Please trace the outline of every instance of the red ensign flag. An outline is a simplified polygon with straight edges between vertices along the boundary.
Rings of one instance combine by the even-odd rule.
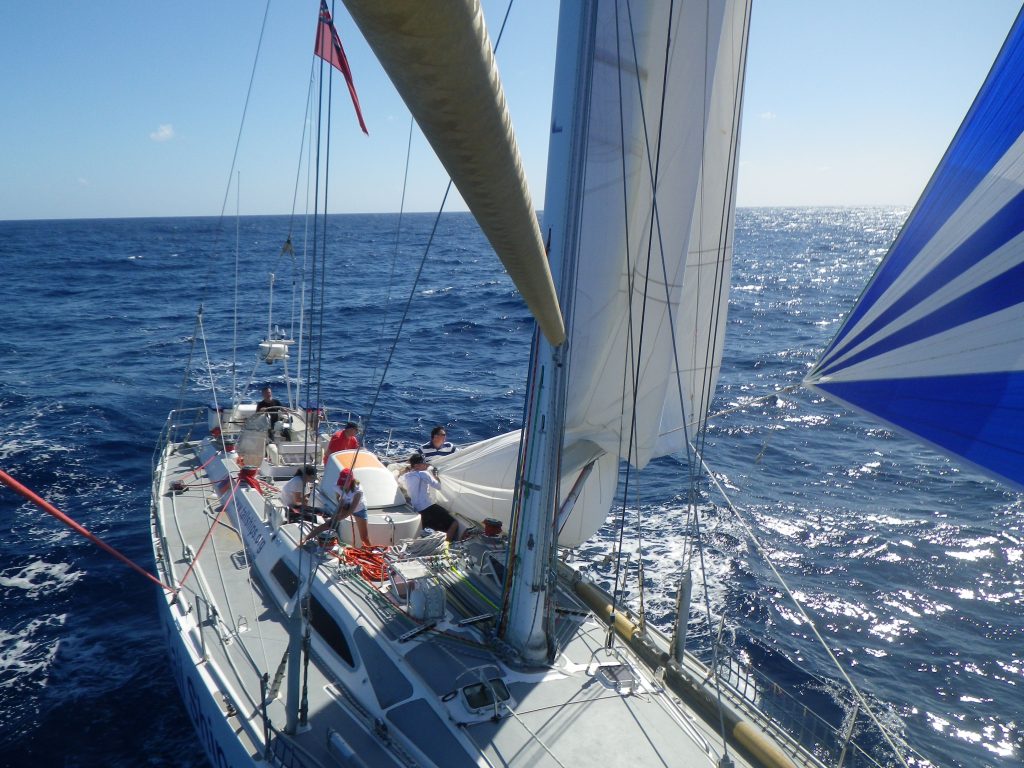
[[[350,68],[339,37],[335,28],[325,0],[321,0],[321,6],[314,51],[315,55],[319,56],[342,73],[346,81],[360,126],[364,134],[368,133],[361,111]]]

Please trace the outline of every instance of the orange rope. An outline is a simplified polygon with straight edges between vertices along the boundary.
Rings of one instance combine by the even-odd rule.
[[[386,549],[371,547],[359,548],[347,547],[344,552],[344,560],[351,565],[356,565],[360,567],[363,578],[370,582],[382,582],[386,571],[385,556]]]

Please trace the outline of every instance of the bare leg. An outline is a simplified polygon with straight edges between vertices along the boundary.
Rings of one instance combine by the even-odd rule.
[[[360,517],[356,517],[356,526],[358,530],[361,541],[361,547],[370,547],[370,540],[368,528],[368,523],[366,519]]]

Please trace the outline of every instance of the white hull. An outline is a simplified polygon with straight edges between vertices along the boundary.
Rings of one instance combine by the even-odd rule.
[[[237,731],[218,702],[221,685],[210,673],[209,667],[197,653],[188,638],[196,634],[195,623],[165,602],[161,606],[172,671],[188,715],[210,764],[216,768],[239,768],[255,764],[254,744]]]

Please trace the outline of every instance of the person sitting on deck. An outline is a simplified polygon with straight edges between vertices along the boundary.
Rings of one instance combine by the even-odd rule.
[[[316,478],[316,469],[314,465],[307,464],[297,469],[295,475],[280,489],[280,498],[287,511],[288,517],[288,522],[296,522],[303,520],[314,522],[320,521],[317,516],[320,511],[307,503],[308,499],[307,486],[313,483]]]
[[[268,432],[268,436],[273,439],[274,428],[285,408],[283,404],[273,396],[271,387],[269,385],[262,388],[262,399],[256,405],[256,412],[267,411],[270,419],[270,426]],[[285,440],[290,440],[290,432],[287,428],[281,431]]]
[[[440,456],[448,456],[455,452],[456,446],[446,440],[446,431],[443,426],[437,425],[431,431],[431,439],[422,445],[420,451],[424,459],[429,459]]]
[[[414,511],[420,514],[423,527],[445,532],[448,542],[454,541],[458,533],[459,525],[455,518],[442,506],[431,502],[428,493],[428,488],[440,488],[440,482],[429,472],[430,466],[419,452],[410,457],[408,466],[401,471],[401,478],[409,494],[411,504]]]
[[[360,445],[357,435],[358,426],[355,422],[348,421],[342,429],[335,432],[332,436],[328,445],[324,462],[326,464],[332,454],[339,451],[357,449]]]
[[[305,540],[312,539],[321,532],[332,527],[337,529],[342,521],[350,516],[354,517],[360,540],[359,546],[366,547],[370,545],[368,525],[368,515],[363,496],[363,492],[351,469],[345,467],[339,474],[336,493],[337,503],[337,509],[331,519],[315,527],[308,535]]]

